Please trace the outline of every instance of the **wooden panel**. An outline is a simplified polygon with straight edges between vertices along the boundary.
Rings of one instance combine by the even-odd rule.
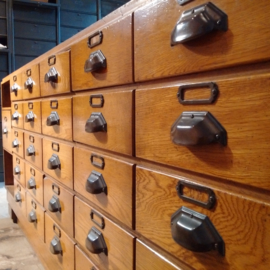
[[[74,211],[75,217],[75,238],[81,246],[84,251],[96,265],[98,268],[105,269],[133,269],[133,255],[134,237],[105,217],[104,218],[105,225],[104,229],[102,229],[96,225],[90,218],[91,207],[79,199],[75,195],[75,207]],[[86,242],[87,236],[93,226],[97,228],[102,234],[106,243],[108,251],[108,255],[105,255],[105,253],[95,254],[91,253],[86,247]],[[98,218],[94,214],[94,219],[99,222],[100,222]]]
[[[171,86],[137,91],[136,96],[136,152],[137,156],[143,158],[197,172],[215,176],[234,181],[247,185],[270,189],[270,167],[268,166],[270,138],[267,133],[270,108],[270,96],[267,89],[270,87],[269,73],[265,74],[227,79],[226,80],[211,78],[211,81],[216,82],[220,92],[216,102],[208,105],[181,105],[177,98],[178,86],[187,82],[183,82]],[[171,128],[183,111],[209,111],[225,129],[227,133],[227,146],[223,146],[218,143],[213,143],[208,145],[192,146],[189,147],[177,145],[172,143],[170,133]]]
[[[72,90],[78,90],[95,88],[100,87],[130,83],[133,81],[132,38],[132,16],[130,15],[123,19],[119,20],[105,28],[95,30],[102,31],[103,37],[101,44],[89,49],[88,44],[88,37],[81,40],[72,46],[71,45],[72,81]],[[89,59],[90,54],[100,49],[106,59],[107,67],[95,72],[84,72],[85,61]],[[99,35],[91,40],[91,44],[99,41]],[[93,32],[89,32],[89,36],[95,33]]]
[[[25,190],[19,182],[15,179],[14,180],[14,196],[13,200],[15,201],[17,206],[20,210],[23,216],[26,217],[26,207],[25,194]],[[20,195],[21,200],[17,202],[15,200],[15,197],[18,192]]]
[[[265,24],[269,14],[265,11],[270,9],[270,2],[265,0],[256,5],[251,1],[246,1],[240,6],[237,1],[215,0],[211,2],[228,15],[228,31],[226,32],[216,30],[209,34],[188,42],[171,46],[171,35],[175,26],[183,11],[188,10],[205,3],[203,0],[198,0],[183,6],[180,6],[177,1],[167,1],[157,0],[136,11],[134,17],[134,31],[135,81],[151,80],[156,78],[167,77],[188,73],[220,68],[239,64],[262,61],[270,58],[270,53],[268,49],[270,44],[270,35],[268,28]],[[248,30],[252,28],[252,35]],[[238,18],[242,18],[241,22]]]
[[[24,119],[24,129],[34,132],[39,133],[41,133],[42,120],[41,115],[41,103],[40,101],[36,101],[32,100],[34,101],[25,102],[23,103]],[[26,117],[29,112],[33,112],[34,116],[34,121],[28,122],[26,122]]]
[[[18,143],[18,146],[15,147],[12,145],[12,152],[18,155],[23,158],[24,158],[24,140],[23,131],[15,129],[11,129],[13,130],[12,133],[12,143],[13,145],[13,143],[16,139]]]
[[[65,143],[55,140],[51,140],[43,138],[43,169],[45,173],[56,179],[65,185],[72,189],[73,189],[73,145]],[[54,153],[55,154],[59,157],[60,163],[60,168],[54,169],[49,169],[48,166],[48,162],[51,157]],[[56,150],[59,149],[59,151]]]
[[[89,104],[90,94],[83,96],[77,96],[73,98],[73,129],[74,141],[76,141],[121,153],[131,155],[133,154],[133,91],[129,90],[130,91],[122,91],[105,93],[105,91],[92,94],[102,94],[104,100],[104,104],[102,108],[92,108]],[[107,132],[103,132],[87,133],[85,130],[85,126],[87,121],[93,112],[101,112],[107,124]],[[93,102],[101,103],[99,99]]]
[[[12,90],[11,87],[15,85],[15,83],[18,88],[18,90],[16,91],[11,91],[10,95],[11,101],[20,100],[24,99],[23,98],[23,88],[22,77],[21,73],[17,72],[14,72],[10,78],[10,90]]]
[[[23,99],[28,99],[40,97],[40,90],[39,71],[39,64],[35,64],[37,65],[33,65],[31,68],[27,69],[23,72],[22,73],[22,80],[23,90]],[[25,84],[28,78],[32,79],[33,81],[33,87],[29,88],[27,88]]]
[[[78,246],[75,246],[75,268],[76,270],[89,269],[95,270],[96,268],[94,264],[92,262]]]
[[[73,194],[57,183],[53,180],[45,176],[44,181],[44,207],[46,208],[48,213],[54,221],[58,223],[65,231],[70,237],[73,237],[74,233],[73,216],[74,218],[73,211]],[[61,207],[61,211],[53,212],[50,211],[48,205],[53,196],[57,197],[59,200]]]
[[[11,110],[2,110],[2,130],[3,148],[6,150],[10,152],[12,152],[12,138],[11,121]],[[4,128],[6,131],[5,135],[4,133]]]
[[[68,51],[61,53],[55,55],[56,59],[55,60],[55,64],[52,63],[54,63],[54,59],[53,57],[50,61],[51,64],[49,64],[49,59],[51,56],[41,62],[40,63],[40,82],[41,96],[46,96],[67,93],[71,91],[70,86],[71,88],[70,81],[70,53],[71,52]],[[57,70],[58,74],[58,78],[56,83],[54,82],[46,82],[45,83],[44,78],[47,72],[49,72],[50,68],[54,68],[53,67]]]
[[[14,154],[13,155],[13,175],[20,184],[24,187],[25,187],[25,163],[23,159],[18,156]],[[19,169],[19,174],[15,174],[15,167],[18,167]]]
[[[93,152],[80,148],[74,147],[74,189],[82,195],[130,227],[133,227],[133,187],[134,183],[133,174],[133,164],[129,163],[107,156],[102,155],[97,152]],[[86,183],[92,172],[96,172],[101,173],[107,187],[107,193],[102,192],[99,194],[91,194],[86,189]],[[104,168],[102,169],[93,165],[90,159],[93,154],[93,163],[94,161],[101,165],[101,159],[104,159]],[[94,156],[99,156],[96,159]]]
[[[59,138],[66,140],[72,141],[72,98],[57,98],[59,99],[43,100],[42,103],[42,132],[43,134]],[[57,112],[58,116],[60,119],[59,124],[54,125],[52,126],[48,126],[47,123],[47,119],[50,115],[53,112]]]
[[[12,118],[10,119],[13,119],[13,114],[17,112],[19,117],[11,121],[13,127],[22,128],[20,129],[24,128],[24,116],[23,107],[23,103],[19,102],[12,102],[11,107],[12,110],[11,113]]]

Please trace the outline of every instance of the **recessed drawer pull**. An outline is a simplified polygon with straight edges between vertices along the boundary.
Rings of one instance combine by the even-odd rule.
[[[28,79],[27,77],[27,79],[24,86],[25,86],[25,89],[29,89],[27,90],[31,91],[34,85],[34,82],[30,76]]]
[[[16,94],[20,87],[19,86],[17,83],[14,83],[11,88],[11,93],[14,92]]]
[[[88,39],[88,43],[87,43],[89,48],[92,48],[102,43],[103,38],[103,34],[102,31],[98,31],[94,33],[95,34],[90,35]]]
[[[177,0],[178,3],[180,3],[178,4],[182,6],[188,3],[189,2],[194,1],[192,0]]]
[[[60,169],[61,169],[61,165],[60,160],[57,154],[52,154],[51,158],[48,161],[47,168],[51,170]]]
[[[198,145],[202,145],[209,144],[214,142],[218,142],[226,147],[227,141],[227,135],[226,131],[218,121],[214,117],[210,112],[202,111],[189,111],[187,112],[183,112],[173,125],[172,124],[171,131],[171,138],[172,142],[178,145],[191,146]]]
[[[35,149],[34,145],[30,145],[26,150],[26,156],[34,156],[35,154]]]
[[[91,193],[92,194],[99,194],[103,192],[106,194],[107,194],[107,186],[102,174],[93,170],[89,176],[86,182],[86,188],[87,192]]]
[[[85,125],[85,131],[89,133],[102,132],[107,132],[107,124],[105,119],[101,112],[93,112],[90,116],[90,117],[87,121]]]
[[[172,32],[171,37],[171,45],[173,46],[179,43],[183,43],[190,40],[195,39],[210,32],[214,30],[218,30],[227,31],[228,27],[228,19],[226,14],[210,2],[204,4],[188,10],[184,11]]]
[[[217,250],[223,256],[225,256],[225,244],[223,240],[214,226],[210,220],[207,216],[192,210],[186,207],[182,206],[179,210],[172,215],[171,220],[171,231],[172,237],[175,242],[187,249],[192,251],[199,252],[205,252],[213,250]]]
[[[89,58],[87,59],[85,63],[84,70],[86,72],[96,72],[105,69],[107,66],[106,59],[101,50],[99,50],[90,54]]]
[[[44,82],[48,82],[57,83],[58,81],[58,77],[59,75],[55,67],[51,67],[53,68],[50,68],[48,72],[46,73],[44,78]]]
[[[48,207],[49,211],[54,212],[52,213],[59,212],[61,213],[61,207],[59,199],[56,195],[53,195],[49,202]]]
[[[96,254],[105,253],[107,256],[107,248],[105,240],[102,233],[96,228],[93,226],[89,232],[86,239],[86,247],[91,253]]]
[[[36,184],[35,179],[36,178],[32,177],[27,181],[27,188],[30,189],[36,189]]]
[[[37,222],[37,218],[35,210],[32,209],[28,215],[28,220],[30,223],[34,223]]]
[[[46,125],[49,126],[60,125],[60,119],[57,112],[56,111],[52,111],[50,115],[47,118]]]
[[[7,128],[5,127],[4,126],[3,133],[3,134],[7,134],[8,132]]]
[[[15,196],[15,200],[16,202],[20,202],[22,200],[21,197],[21,196],[20,192],[17,192]]]
[[[26,122],[34,122],[35,115],[34,114],[32,111],[29,111],[26,116],[25,119]]]
[[[19,147],[19,143],[18,139],[15,139],[12,143],[12,147],[14,148],[18,148]]]
[[[20,170],[20,166],[16,165],[14,169],[14,173],[15,175],[19,175],[21,173]]]
[[[60,239],[56,236],[55,235],[50,244],[50,249],[51,253],[55,255],[62,254],[62,249]]]
[[[16,110],[12,115],[12,120],[18,120],[20,115]]]

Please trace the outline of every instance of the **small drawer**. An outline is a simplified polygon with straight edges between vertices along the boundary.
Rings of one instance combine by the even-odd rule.
[[[47,96],[60,94],[67,93],[71,91],[70,78],[70,52],[69,51],[54,55],[53,55],[44,60],[40,64],[40,82],[41,96]]]
[[[12,155],[13,163],[13,174],[15,179],[24,187],[25,187],[25,164],[24,159],[21,158],[14,154]]]
[[[38,203],[43,206],[43,179],[44,175],[42,171],[41,171],[35,167],[26,162],[25,165],[25,183],[26,189],[31,196],[33,196]]]
[[[133,205],[133,189],[134,181],[133,176],[134,164],[126,162],[107,156],[100,154],[97,152],[92,152],[81,148],[75,147],[74,150],[74,189],[82,195],[130,227],[133,228],[133,214],[134,210]]]
[[[30,195],[27,191],[26,193],[26,210],[27,218],[29,223],[27,226],[33,230],[36,230],[39,236],[43,243],[44,243],[45,239],[44,240],[45,231],[45,227],[44,229],[45,224],[45,220],[44,222],[45,216],[45,209]]]
[[[23,129],[24,127],[24,120],[23,103],[21,102],[12,102],[11,107],[11,124],[14,128],[15,127]]]
[[[75,264],[75,260],[74,256],[75,252],[74,250],[75,244],[68,234],[56,223],[50,217],[46,212],[45,214],[45,240],[47,247],[51,254],[50,259],[54,261],[55,265],[55,269],[71,270],[74,269]]]
[[[71,189],[73,189],[73,144],[69,144],[55,140],[51,140],[43,138],[43,171],[47,174],[59,181]]]
[[[42,162],[43,154],[42,137],[38,135],[32,133],[24,132],[24,144],[25,150],[24,148],[25,154],[25,160],[26,160],[34,165],[38,168],[42,170]]]
[[[86,269],[96,270],[97,269],[93,263],[85,254],[76,244],[75,249],[75,270],[79,270]]]
[[[23,93],[23,99],[28,99],[40,97],[40,89],[39,70],[39,64],[37,64],[32,66],[28,69],[23,72],[22,73],[22,83],[24,88]]]
[[[10,94],[11,101],[22,100],[23,98],[23,89],[24,89],[22,81],[22,74],[20,73],[14,73],[10,80],[10,86],[11,96]]]
[[[15,201],[17,206],[18,206],[19,211],[21,211],[25,218],[26,216],[26,207],[25,194],[25,190],[21,184],[15,179],[14,180],[14,201]]]
[[[73,97],[73,131],[74,141],[79,142],[98,147],[128,155],[133,155],[133,100],[134,90],[126,90],[128,91],[108,92],[104,91],[102,92]]]
[[[59,138],[66,140],[72,141],[72,98],[58,98],[60,99],[48,100],[43,100],[41,105],[42,107],[42,132],[43,134]]]
[[[8,151],[11,152],[12,152],[12,137],[11,120],[11,110],[4,110],[3,108],[2,113],[2,132],[3,148]]]
[[[18,155],[22,158],[24,158],[24,140],[23,131],[15,129],[12,129],[12,144],[11,142],[12,148],[12,152]]]
[[[28,101],[30,102],[25,102],[23,103],[24,121],[24,129],[27,130],[38,133],[41,133],[42,120],[41,115],[41,102],[39,101]]]
[[[114,223],[93,209],[87,204],[75,196],[75,207],[74,211],[75,219],[75,238],[81,246],[81,247],[98,268],[105,269],[133,269],[134,240],[135,241],[134,237]],[[95,246],[94,240],[99,243]]]
[[[132,40],[132,16],[130,15],[123,19],[110,25],[103,29],[100,29],[71,46],[71,58],[72,68],[71,72],[72,76],[72,90],[74,91],[108,86],[125,84],[133,82],[133,64],[132,47],[133,49]]]
[[[63,228],[70,237],[74,237],[74,225],[73,220],[74,216],[73,211],[73,194],[57,183],[53,180],[45,176],[43,183],[44,183],[44,207],[47,209],[48,213],[52,218],[55,221]]]

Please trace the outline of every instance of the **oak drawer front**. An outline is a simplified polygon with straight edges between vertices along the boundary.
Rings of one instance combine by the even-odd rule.
[[[50,251],[51,255],[50,259],[54,261],[56,269],[70,270],[74,269],[75,262],[74,257],[74,248],[75,244],[63,228],[53,221],[47,213],[45,213],[45,241],[47,246]],[[55,245],[55,249],[51,247]]]
[[[57,95],[58,94],[67,93],[71,91],[70,78],[70,52],[69,51],[61,53],[53,55],[44,60],[40,64],[40,82],[41,96]]]
[[[13,174],[15,179],[24,187],[25,187],[25,164],[24,159],[23,159],[18,156],[14,154],[12,155],[13,163]]]
[[[177,98],[180,84],[176,86],[147,90],[140,90],[136,92],[136,155],[139,157],[197,172],[215,176],[247,185],[270,189],[270,169],[267,164],[270,138],[265,130],[268,122],[268,113],[270,109],[270,97],[267,90],[270,86],[269,73],[256,76],[237,78],[226,80],[213,80],[220,91],[214,104],[188,105],[180,104]],[[179,143],[193,143],[194,136],[200,144],[200,137],[196,135],[198,129],[198,134],[202,134],[198,125],[197,130],[190,127],[192,114],[196,120],[198,115],[208,111],[216,120],[211,122],[219,123],[226,131],[227,135],[222,137],[217,133],[220,138],[227,138],[227,145],[223,146],[223,140],[203,145],[193,145],[187,146],[178,144],[178,137],[183,136]],[[195,90],[200,94],[203,88],[198,86]],[[181,84],[182,88],[190,84]],[[186,124],[189,129],[184,129]],[[203,133],[202,138],[207,138]]]
[[[76,244],[75,249],[75,270],[88,269],[90,269],[95,270],[96,268],[94,264],[92,262],[78,246]]]
[[[27,219],[29,223],[28,226],[32,228],[32,230],[36,230],[42,241],[43,242],[45,241],[44,237],[45,233],[44,229],[45,223],[45,216],[44,218],[45,213],[45,209],[41,206],[39,204],[27,191],[26,193],[26,209]]]
[[[72,91],[87,89],[116,85],[125,84],[133,82],[132,71],[133,71],[132,48],[132,16],[130,15],[125,18],[93,33],[90,34],[88,38],[83,39],[71,46],[72,82]],[[91,44],[92,48],[87,44]]]
[[[210,193],[193,188],[188,187],[189,180],[184,181],[184,190],[183,195],[206,205],[208,201],[214,201],[213,206],[210,210],[190,202],[182,200],[178,195],[176,187],[182,188],[179,184],[179,180],[183,181],[181,178],[177,179],[167,175],[144,169],[137,167],[136,174],[136,230],[151,241],[192,267],[196,269],[227,269],[228,264],[232,269],[235,268],[243,269],[247,267],[251,269],[255,267],[261,269],[268,268],[270,264],[269,249],[265,247],[268,245],[270,237],[270,229],[267,225],[270,220],[270,206],[266,204],[253,201],[243,197],[231,194],[231,191],[222,191],[211,189],[215,196],[215,200],[210,198]],[[173,240],[173,236],[180,242],[187,244],[187,240],[191,239],[189,243],[196,243],[191,238],[197,233],[191,229],[190,235],[186,230],[182,234],[176,235],[172,233],[171,222],[179,222],[180,226],[186,224],[183,220],[176,215],[176,219],[171,220],[173,214],[180,210],[183,206],[196,212],[198,214],[193,213],[190,217],[202,214],[208,217],[225,244],[225,256],[220,255],[218,251],[222,246],[220,241],[216,243],[218,250],[213,250],[201,253],[200,252],[194,253],[183,247]],[[194,224],[184,213],[183,218],[187,217],[187,220]],[[200,234],[207,239],[208,235]],[[206,244],[203,240],[201,244]],[[205,189],[210,187],[203,186]]]
[[[73,224],[73,197],[74,195],[62,186],[57,183],[51,179],[45,176],[43,183],[44,183],[44,206],[47,210],[48,213],[54,221],[58,223],[65,231],[69,236],[73,237],[74,233]]]
[[[211,2],[219,9],[227,14],[228,28],[226,32],[222,30],[213,30],[213,32],[196,38],[190,41],[171,46],[171,39],[175,27],[183,12],[195,8],[194,15],[187,16],[180,21],[178,31],[180,39],[176,38],[179,42],[184,37],[191,38],[198,34],[197,30],[201,31],[201,35],[205,29],[212,30],[209,28],[204,28],[208,22],[203,26],[199,20],[208,16],[201,11],[197,13],[197,7],[207,2],[202,0],[187,4],[189,5],[180,6],[177,1],[166,1],[158,0],[134,12],[134,29],[135,81],[151,80],[157,78],[167,77],[189,73],[220,68],[244,63],[262,61],[270,58],[270,53],[267,49],[269,46],[270,35],[268,28],[265,24],[269,14],[265,11],[270,9],[270,4],[268,0],[261,1],[259,5],[255,5],[247,0],[240,7],[236,1],[232,1],[216,0]],[[222,27],[227,25],[225,16],[220,22]],[[239,17],[244,18],[239,23]],[[194,20],[196,16],[197,15],[198,20]],[[252,34],[248,33],[252,29]],[[247,29],[248,24],[251,28]]]
[[[25,150],[24,148],[25,154],[25,159],[29,162],[36,166],[38,168],[42,170],[42,158],[43,156],[42,137],[36,134],[32,133],[24,132],[24,142]]]
[[[75,238],[78,242],[83,250],[95,264],[98,268],[115,269],[133,269],[133,255],[134,237],[125,231],[105,217],[101,215],[88,205],[75,196],[75,207],[74,211],[75,217]],[[91,243],[94,235],[98,236],[99,240],[102,244],[101,249],[97,250]],[[101,225],[103,220],[105,226],[102,230],[99,225]],[[93,212],[93,216],[94,223],[91,219],[91,211]],[[91,252],[99,252],[95,254]]]
[[[112,215],[130,227],[133,227],[133,222],[132,218],[134,209],[133,208],[133,189],[134,181],[133,176],[134,164],[129,163],[94,152],[89,151],[81,148],[75,147],[74,150],[74,189],[86,198]]]
[[[19,130],[13,128],[12,131],[12,152],[18,155],[23,158],[24,158],[24,140],[23,131]]]
[[[14,180],[14,199],[18,208],[23,214],[26,218],[26,207],[25,194],[25,190],[23,186],[15,179]]]
[[[28,101],[23,103],[24,119],[24,129],[27,130],[38,133],[41,133],[42,120],[41,115],[41,103],[40,101],[36,101],[32,100],[34,101]]]
[[[43,134],[59,138],[66,140],[72,141],[72,98],[64,98],[60,99],[56,99],[46,100],[42,101],[42,132]]]
[[[37,200],[39,204],[43,206],[43,179],[44,175],[42,171],[41,171],[35,167],[26,162],[25,165],[25,183],[26,189],[31,196],[32,196]]]
[[[23,103],[19,102],[12,102],[11,107],[11,124],[14,128],[15,127],[23,129],[24,125],[24,118],[23,107]]]
[[[10,95],[11,101],[22,100],[23,98],[23,90],[22,75],[21,73],[15,73],[10,80],[10,89],[11,93]]]
[[[23,99],[28,99],[40,97],[40,89],[39,70],[39,64],[37,64],[32,66],[28,69],[23,72],[22,73],[22,77],[23,93]]]
[[[43,138],[43,171],[47,174],[59,181],[68,187],[73,189],[73,145],[54,140],[51,140]]]
[[[75,141],[102,148],[121,153],[131,155],[133,154],[133,101],[133,90],[128,91],[108,92],[110,93],[103,92],[80,96],[75,96],[73,99],[73,131],[74,141]]]
[[[10,152],[12,152],[12,137],[11,120],[11,110],[2,110],[2,134],[3,144],[3,148],[9,151]]]

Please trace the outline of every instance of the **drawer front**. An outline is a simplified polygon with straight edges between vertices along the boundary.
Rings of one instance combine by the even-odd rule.
[[[10,152],[12,152],[12,137],[11,120],[11,110],[2,110],[2,132],[3,148],[6,150]]]
[[[43,153],[42,140],[41,136],[39,136],[35,134],[32,133],[24,132],[24,134],[25,158],[26,160],[34,165],[38,168],[42,170],[42,161]]]
[[[23,94],[23,99],[28,99],[40,97],[40,90],[39,71],[39,64],[35,64],[37,65],[34,65],[30,68],[26,70],[22,73],[22,83],[24,87]]]
[[[240,269],[251,268],[265,269],[269,267],[270,263],[269,249],[265,247],[269,245],[270,233],[270,229],[268,225],[270,218],[270,206],[266,204],[253,201],[241,196],[235,196],[229,191],[211,190],[215,193],[216,202],[210,210],[182,199],[178,196],[176,187],[178,186],[184,196],[200,202],[205,205],[213,196],[208,193],[188,186],[186,181],[184,187],[179,185],[181,178],[177,179],[167,175],[144,169],[138,167],[136,171],[136,230],[144,236],[195,269],[227,269],[228,264],[233,269]],[[210,226],[202,223],[203,230],[199,234],[197,227],[200,223],[201,219],[196,220],[198,215],[194,213],[189,215],[183,214],[179,217],[180,212],[171,220],[172,216],[183,206],[204,215],[208,216],[216,231],[210,230],[216,236],[209,241],[209,245],[216,241],[217,250],[212,250],[211,246],[206,248],[205,244],[209,239],[209,235],[203,234]],[[195,253],[185,248],[185,244],[189,244],[192,250],[199,241],[201,250],[211,250],[207,252],[199,252]],[[223,248],[220,241],[217,236],[216,232],[218,233],[225,244],[225,256],[223,256],[217,251]],[[171,222],[175,224],[177,222],[182,228],[176,226],[171,228]],[[173,237],[183,244],[182,246],[172,239]],[[198,232],[198,240],[194,240]],[[172,231],[177,232],[178,229],[179,234],[170,232]],[[193,229],[189,228],[194,224]],[[196,218],[192,221],[192,216]],[[198,225],[194,225],[197,221]],[[203,241],[201,237],[205,237]],[[194,251],[198,251],[195,247]]]
[[[67,93],[71,91],[70,78],[70,52],[68,51],[63,53],[51,56],[45,60],[40,63],[40,80],[41,96],[46,96]]]
[[[24,187],[25,187],[25,163],[23,159],[18,156],[14,154],[13,155],[12,157],[13,161],[13,174],[17,181]]]
[[[12,129],[12,152],[18,155],[22,158],[24,158],[24,139],[23,132],[20,130]]]
[[[80,148],[74,147],[74,189],[82,195],[130,227],[133,227],[133,188],[134,182],[133,175],[134,165],[130,163],[125,162],[106,156],[102,155],[97,152],[93,152]]]
[[[73,223],[73,217],[74,219],[73,210],[73,194],[67,190],[62,186],[61,186],[50,178],[44,177],[44,206],[47,210],[48,213],[54,221],[58,223],[65,231],[72,238],[74,234]]]
[[[186,5],[180,6],[178,1],[166,1],[158,0],[135,11],[134,19],[135,81],[151,80],[157,78],[168,77],[182,74],[214,69],[245,63],[262,61],[270,58],[269,46],[270,34],[265,23],[270,13],[264,11],[270,10],[270,2],[266,0],[255,6],[252,2],[248,1],[239,6],[237,1],[232,1],[216,0],[211,2],[220,10],[227,15],[227,20],[217,13],[212,13],[219,16],[220,30],[217,30],[213,25],[209,29],[209,24],[213,23],[212,19],[205,13],[195,8],[206,3],[202,0],[195,1]],[[175,40],[183,43],[172,45],[172,36]],[[252,25],[252,35],[246,27],[246,25]],[[194,10],[194,15],[187,15],[188,11]],[[204,31],[210,31],[214,29],[211,33],[204,35]],[[186,10],[187,11],[181,21],[180,18]],[[223,31],[226,27],[228,22],[228,31]],[[211,11],[211,7],[206,7],[207,10]],[[244,19],[239,22],[240,17]],[[209,18],[205,20],[200,18]],[[177,33],[176,37],[173,33]]]
[[[11,107],[11,124],[14,128],[15,127],[23,129],[24,127],[24,116],[23,107],[23,103],[16,102],[12,102]]]
[[[269,154],[269,148],[270,138],[265,130],[268,123],[268,114],[270,110],[270,97],[267,90],[270,86],[269,74],[262,74],[257,76],[233,78],[229,80],[214,80],[219,90],[219,94],[214,104],[190,104],[181,104],[176,97],[180,87],[186,87],[186,83],[156,89],[137,91],[136,96],[136,156],[193,171],[234,181],[247,185],[270,189],[270,168],[267,162]],[[199,120],[197,128],[192,127],[190,116],[179,118],[183,112],[195,112],[200,117],[196,112],[210,112],[215,119],[208,122],[213,124],[220,139],[225,138],[220,131],[219,123],[227,131],[227,146],[222,145],[226,140],[203,145],[201,143],[208,143],[207,135],[212,136],[208,125]],[[205,88],[194,86],[197,100],[201,98],[201,91]],[[187,91],[188,96],[192,95],[192,91]],[[199,145],[191,145],[194,141]],[[240,114],[244,117],[235,117]],[[185,147],[185,143],[190,144]]]
[[[14,199],[18,208],[24,216],[25,218],[26,216],[26,205],[25,194],[25,190],[19,182],[15,179],[14,180]]]
[[[42,101],[42,132],[43,134],[59,138],[66,140],[72,141],[72,98],[67,98],[63,99],[48,100]]]
[[[46,244],[51,255],[50,260],[53,260],[55,263],[55,268],[58,269],[69,270],[73,270],[75,265],[74,254],[75,253],[74,248],[75,244],[70,238],[66,232],[56,223],[50,217],[46,212],[45,215],[45,240]],[[52,251],[52,247],[54,243],[57,243],[57,247],[59,247],[59,249],[55,248],[53,254]],[[60,253],[57,252],[59,251]]]
[[[108,219],[103,217],[88,205],[75,196],[75,207],[74,211],[75,217],[75,238],[81,246],[82,248],[99,269],[133,269],[133,257],[134,237],[119,227]],[[98,239],[102,244],[101,249],[97,250],[89,239],[93,239],[92,235],[94,236],[99,234]],[[102,229],[98,226],[102,224],[102,219],[106,227]],[[93,220],[91,220],[91,211],[94,211],[93,216]],[[91,252],[99,252],[95,254]]]
[[[43,169],[45,173],[56,179],[68,187],[73,189],[73,145],[57,141],[54,141],[43,138]]]
[[[76,245],[75,248],[75,263],[76,261],[75,268],[76,270],[87,269],[95,270],[97,269],[90,259],[86,256],[84,252]]]
[[[132,17],[131,15],[111,25],[92,34],[88,37],[71,46],[72,80],[72,89],[73,91],[107,86],[125,84],[133,82],[133,77],[132,72],[133,68],[132,53]],[[91,59],[95,60],[96,58],[101,61],[94,65]],[[89,41],[92,47],[91,49],[88,45]]]
[[[23,91],[22,74],[20,73],[16,73],[18,74],[14,74],[10,80],[10,89],[11,93],[10,95],[11,101],[22,100],[23,98]]]
[[[102,93],[73,97],[73,127],[74,141],[80,142],[113,151],[125,154],[132,155],[133,153],[133,91],[121,91],[117,92],[109,92],[111,93],[101,92]],[[92,100],[92,105],[90,105],[90,100]]]
[[[42,120],[41,115],[41,102],[39,101],[28,101],[30,102],[25,102],[23,103],[24,119],[24,129],[38,133],[41,133]]]
[[[42,171],[39,170],[35,167],[26,162],[25,165],[25,183],[26,189],[31,196],[33,196],[36,201],[38,201],[39,204],[43,206],[43,179],[44,175]]]

